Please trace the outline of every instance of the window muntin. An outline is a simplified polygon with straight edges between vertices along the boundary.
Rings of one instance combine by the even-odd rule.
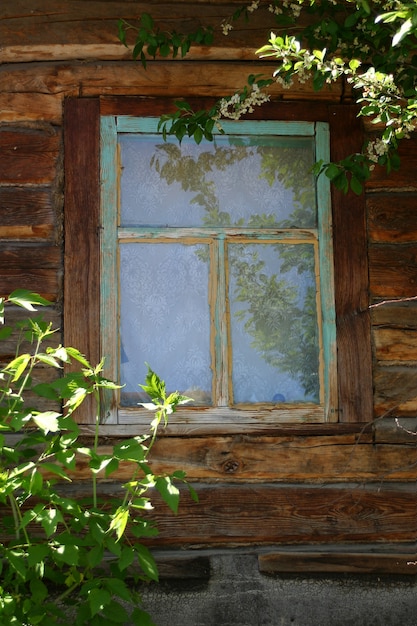
[[[233,122],[224,124],[225,134],[206,144],[164,142],[156,132],[158,120],[150,118],[104,117],[102,121],[102,227],[103,288],[102,293],[103,353],[107,359],[107,374],[127,385],[114,402],[108,420],[133,422],[141,419],[137,382],[143,381],[146,361],[167,380],[168,384],[195,397],[195,406],[187,414],[187,420],[227,418],[229,410],[252,409],[268,421],[328,421],[336,415],[334,310],[329,189],[323,178],[316,184],[310,169],[315,160],[328,157],[328,133],[326,124],[263,122]],[[120,342],[115,325],[120,318]],[[273,320],[282,318],[280,329]]]

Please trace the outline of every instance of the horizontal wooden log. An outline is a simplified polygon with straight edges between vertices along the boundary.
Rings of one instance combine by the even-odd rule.
[[[408,362],[417,363],[417,329],[408,330],[385,328],[381,328],[374,331],[373,335],[374,339],[377,359],[383,361],[400,362]]]
[[[159,528],[158,546],[170,545],[195,546],[213,545],[266,544],[302,543],[381,542],[415,542],[417,527],[417,504],[414,484],[407,489],[390,490],[379,486],[350,488],[333,487],[325,488],[262,485],[256,486],[198,486],[199,503],[195,503],[184,491],[177,516],[163,509],[158,498],[154,499],[155,510],[152,516]]]
[[[0,240],[10,239],[29,240],[50,240],[54,237],[57,221],[53,204],[54,200],[52,190],[48,188],[40,189],[35,187],[31,188],[13,187],[0,187]]]
[[[375,420],[374,429],[374,438],[376,443],[380,443],[387,442],[392,443],[396,442],[400,443],[407,442],[417,446],[417,419],[414,414],[412,417],[392,417],[388,416]]]
[[[9,122],[13,123],[43,121],[55,124],[60,124],[62,120],[62,94],[51,95],[32,93],[0,93],[0,122]]]
[[[363,432],[357,436],[311,437],[252,437],[248,436],[191,438],[161,438],[153,448],[150,458],[151,467],[155,473],[171,473],[180,468],[186,471],[189,480],[240,482],[261,482],[268,481],[318,483],[330,483],[362,480],[367,481],[415,481],[417,477],[417,449],[412,442],[408,445],[374,445],[370,434]],[[90,480],[89,460],[86,456],[79,456],[75,473],[70,474],[75,481]],[[130,479],[130,467],[122,464],[119,469],[110,480],[126,481]],[[100,454],[111,454],[111,447],[104,445],[100,447]]]
[[[377,554],[373,553],[338,552],[283,552],[275,553],[263,554],[258,557],[259,571],[265,574],[296,573],[337,573],[366,574],[376,574],[417,575],[416,554],[412,553]]]
[[[0,244],[0,265],[3,271],[31,268],[32,269],[58,269],[61,264],[62,251],[58,246],[48,245],[39,245],[31,243],[24,244],[14,243]]]
[[[57,271],[52,269],[33,269],[29,268],[18,270],[5,270],[0,273],[0,297],[6,296],[16,289],[26,289],[38,293],[48,300],[53,301],[57,300],[61,296],[60,283],[61,281]]]
[[[368,250],[369,256],[370,290],[371,296],[375,298],[395,298],[412,297],[417,295],[417,246],[414,244],[404,244],[398,245],[381,244],[377,245],[371,245]]]
[[[417,371],[416,367],[395,366],[387,367],[379,363],[376,367],[374,373],[374,411],[376,416],[380,416],[388,413],[391,415],[408,415],[415,416],[417,412],[417,394],[416,381]]]
[[[0,160],[1,182],[11,184],[43,184],[50,183],[55,179],[60,145],[60,134],[56,128],[50,127],[45,131],[28,129],[10,130],[5,128],[0,128]]]
[[[376,302],[370,306],[372,323],[373,327],[383,328],[412,329],[417,329],[417,295],[415,299],[407,300],[389,300]]]
[[[386,193],[388,194],[368,194],[367,199],[368,236],[371,242],[382,242],[393,243],[400,242],[404,243],[417,241],[417,195],[408,193],[404,194]]]
[[[213,27],[216,32],[213,44],[209,46],[193,46],[190,57],[196,59],[218,58],[231,59],[240,58],[255,59],[255,49],[266,43],[275,22],[266,3],[252,14],[249,22],[243,18],[234,23],[234,27],[227,37],[222,34],[221,23],[232,16],[241,3],[232,0],[227,2],[215,0],[209,2],[167,1],[150,3],[96,0],[81,3],[76,0],[45,0],[34,12],[31,0],[22,0],[18,3],[8,0],[3,0],[5,7],[0,31],[3,62],[15,62],[56,59],[121,58],[132,54],[119,42],[117,24],[119,17],[135,23],[142,12],[150,12],[156,21],[156,26],[163,31],[194,32],[200,24]],[[134,31],[129,31],[128,42],[133,44],[135,36]]]
[[[63,65],[50,62],[38,65],[9,65],[0,69],[0,92],[8,92],[90,96],[105,95],[142,96],[146,95],[183,97],[192,96],[206,96],[223,97],[243,88],[250,73],[256,72],[270,77],[275,69],[272,63],[258,62],[255,67],[239,61],[228,63],[203,61],[198,63],[191,61],[170,62],[166,61],[149,61],[146,71],[138,62],[103,62],[97,63],[75,63],[71,65]],[[313,92],[311,84],[305,85],[295,81],[290,91],[276,83],[270,87],[270,94],[285,99],[312,98],[316,101],[338,101],[342,92],[339,86],[327,87],[318,92]]]

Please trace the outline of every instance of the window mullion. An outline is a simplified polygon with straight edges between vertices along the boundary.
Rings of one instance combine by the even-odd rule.
[[[228,339],[228,319],[226,267],[226,254],[225,235],[221,232],[213,242],[213,247],[211,257],[211,278],[212,286],[211,290],[212,298],[211,306],[212,328],[213,371],[214,375],[213,391],[214,401],[217,406],[226,406],[230,405],[229,396],[229,351],[227,337]]]

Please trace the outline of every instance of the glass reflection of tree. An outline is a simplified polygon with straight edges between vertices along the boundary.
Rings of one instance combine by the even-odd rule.
[[[201,224],[206,227],[234,227],[254,229],[275,229],[312,228],[316,226],[315,188],[311,171],[311,149],[281,147],[277,159],[277,150],[268,146],[248,145],[237,139],[231,146],[216,146],[213,151],[203,151],[195,155],[184,155],[180,146],[172,144],[159,145],[151,164],[168,184],[179,183],[184,191],[196,193],[190,202],[201,206],[204,211]],[[267,273],[265,262],[258,257],[255,247],[235,243],[230,249],[229,260],[233,273],[236,277],[234,298],[242,304],[242,309],[234,314],[244,325],[246,332],[253,338],[252,345],[268,364],[290,374],[299,381],[308,396],[315,400],[319,398],[318,364],[318,337],[315,288],[308,285],[301,300],[296,287],[282,275],[294,269],[300,274],[311,275],[314,270],[313,245],[278,243],[273,246],[280,261],[279,276]],[[209,174],[215,170],[223,171],[245,158],[257,154],[261,157],[261,175],[271,187],[277,179],[283,187],[292,191],[294,208],[287,219],[279,220],[275,215],[263,213],[252,214],[245,225],[243,217],[232,222],[230,213],[220,210],[215,181],[207,179]]]

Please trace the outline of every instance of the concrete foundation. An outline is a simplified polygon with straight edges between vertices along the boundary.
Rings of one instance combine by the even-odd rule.
[[[257,554],[228,553],[210,554],[210,571],[207,579],[198,579],[163,581],[157,585],[149,585],[143,591],[144,608],[149,611],[157,626],[417,626],[417,584],[415,576],[361,575],[283,575],[265,576],[259,572]]]

